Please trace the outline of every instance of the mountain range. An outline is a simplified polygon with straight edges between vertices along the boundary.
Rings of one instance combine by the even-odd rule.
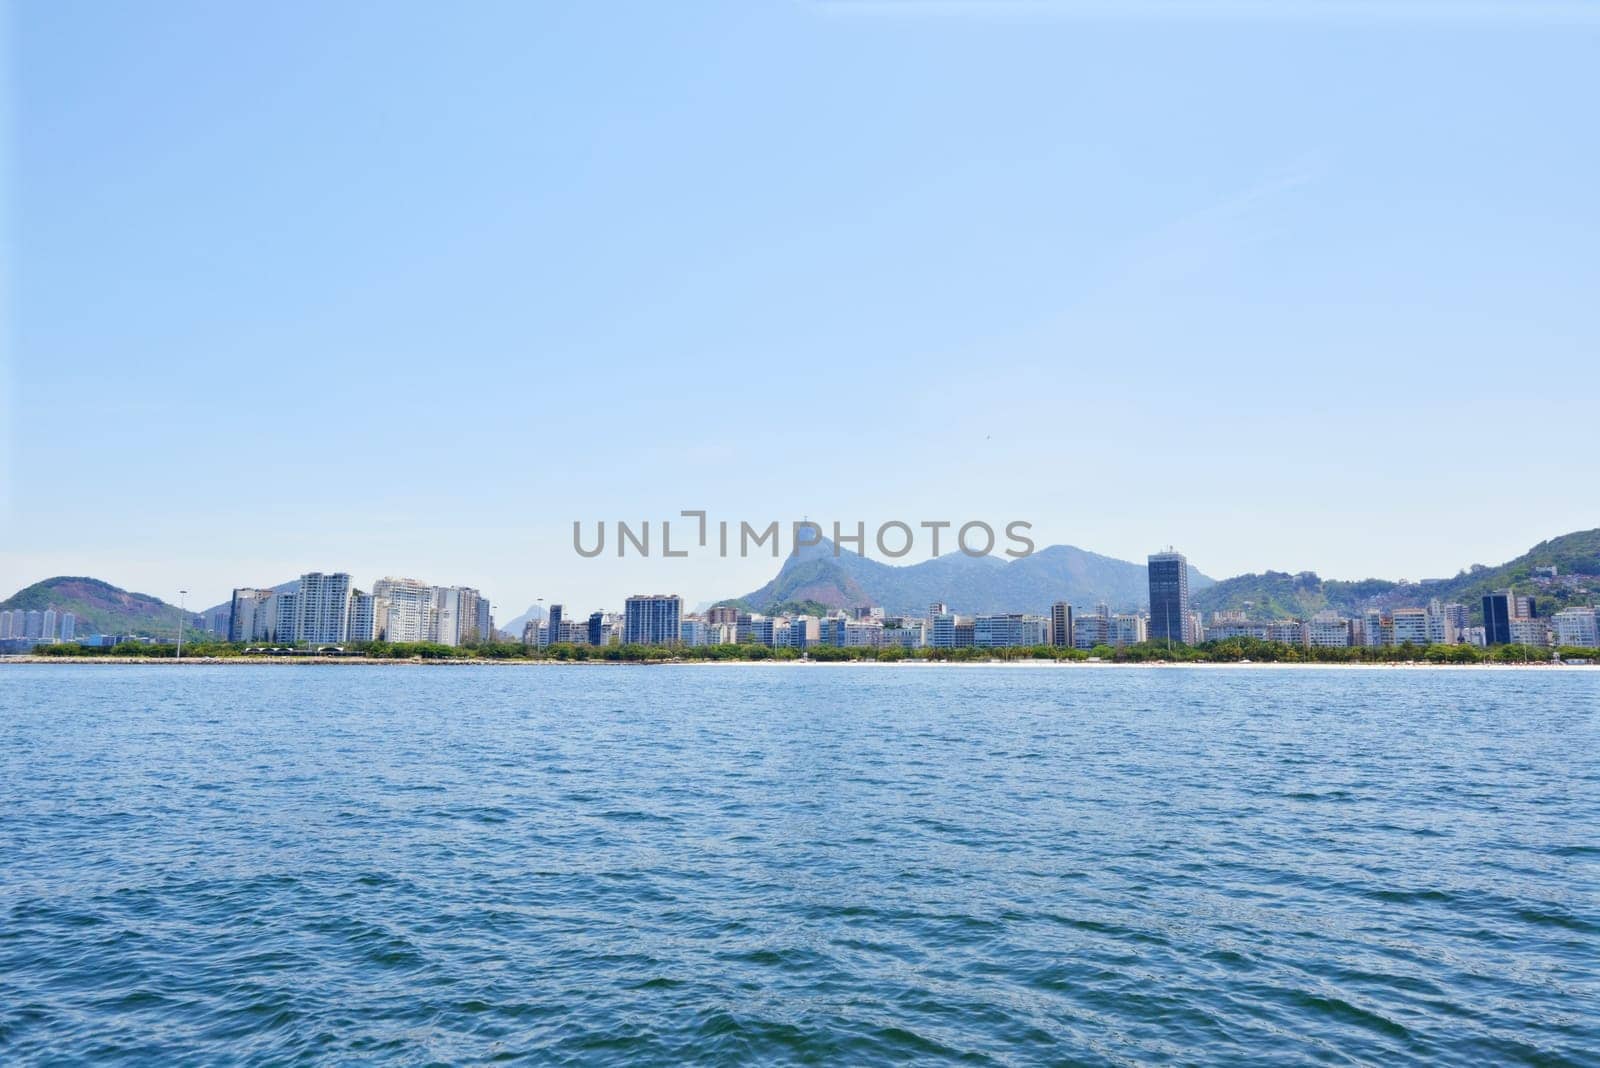
[[[1116,609],[1141,609],[1148,601],[1145,566],[1065,545],[1048,547],[1016,562],[951,554],[913,565],[893,566],[842,550],[836,558],[827,540],[785,559],[776,576],[757,591],[723,602],[766,612],[879,605],[892,614],[921,614],[936,600],[962,613],[1017,611],[1045,613],[1053,602],[1063,599],[1082,609],[1104,601]],[[1235,610],[1257,619],[1304,617],[1327,608],[1352,616],[1369,609],[1425,604],[1431,599],[1462,602],[1476,616],[1482,594],[1511,586],[1538,596],[1541,614],[1568,604],[1589,604],[1600,598],[1600,529],[1574,532],[1542,542],[1514,559],[1498,566],[1473,565],[1451,578],[1412,583],[1381,579],[1325,580],[1313,572],[1264,572],[1215,581],[1190,567],[1191,598],[1196,609],[1206,613]],[[79,633],[171,635],[180,609],[153,596],[127,591],[90,576],[60,576],[34,583],[0,602],[0,609],[73,611]],[[544,613],[539,605],[501,628],[518,636],[524,619]],[[1555,568],[1557,578],[1542,577],[1534,590],[1535,568]],[[187,613],[189,627],[198,634],[199,613]],[[280,592],[297,588],[292,580],[276,587]]]
[[[792,606],[843,608],[876,604],[890,614],[925,614],[931,602],[940,601],[963,613],[1020,612],[1046,613],[1053,602],[1064,600],[1083,607],[1105,602],[1118,609],[1135,607],[1147,602],[1146,566],[1066,545],[1051,546],[1011,562],[990,556],[972,557],[957,552],[912,565],[892,566],[836,547],[826,539],[785,559],[777,575],[760,589],[725,602],[765,613]],[[1215,581],[1190,566],[1190,591],[1210,587]]]
[[[722,603],[768,612],[879,605],[891,614],[923,614],[934,600],[945,602],[955,611],[972,614],[1004,611],[1045,613],[1053,602],[1065,600],[1081,609],[1106,601],[1114,609],[1138,609],[1148,605],[1146,566],[1066,546],[1052,546],[1010,563],[990,557],[943,556],[914,565],[895,567],[842,550],[836,557],[831,543],[824,543],[785,560],[776,577],[758,590]],[[1425,604],[1432,599],[1462,602],[1476,615],[1483,594],[1515,585],[1527,593],[1536,568],[1555,568],[1561,578],[1542,582],[1536,596],[1549,609],[1591,601],[1600,589],[1600,529],[1572,533],[1540,543],[1515,559],[1495,567],[1475,565],[1450,578],[1414,583],[1381,579],[1323,580],[1315,572],[1247,574],[1217,582],[1190,567],[1191,602],[1200,612],[1241,611],[1253,619],[1305,617],[1327,608],[1355,616],[1369,609]]]

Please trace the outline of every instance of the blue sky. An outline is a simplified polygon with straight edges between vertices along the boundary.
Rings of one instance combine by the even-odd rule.
[[[6,592],[52,573],[87,574],[196,605],[314,568],[479,585],[509,618],[538,596],[588,610],[648,587],[701,600],[747,592],[774,570],[769,560],[579,560],[569,547],[572,520],[660,519],[694,507],[728,519],[1028,519],[1038,538],[1136,559],[1171,542],[1213,576],[1265,568],[1418,578],[1508,558],[1549,535],[1600,525],[1595,407],[1600,231],[1600,16],[1593,5],[1440,3],[731,3],[122,5],[36,0],[9,7],[4,440],[0,583]]]

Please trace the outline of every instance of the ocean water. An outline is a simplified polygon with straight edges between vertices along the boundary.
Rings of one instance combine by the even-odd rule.
[[[1600,672],[769,666],[368,667],[0,666],[0,1063],[243,1063],[1262,1063],[1596,1064],[1600,1048]]]

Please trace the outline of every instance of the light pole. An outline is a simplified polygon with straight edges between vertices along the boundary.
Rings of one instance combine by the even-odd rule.
[[[184,604],[187,592],[186,590],[180,590],[180,611],[178,619],[177,646],[175,659],[181,660],[182,650],[182,645],[185,611]]]

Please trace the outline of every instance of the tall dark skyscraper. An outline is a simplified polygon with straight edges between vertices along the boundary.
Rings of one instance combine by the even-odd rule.
[[[563,640],[561,633],[561,629],[563,617],[563,606],[559,604],[552,604],[549,611],[547,630],[547,644],[555,644]]]
[[[604,622],[604,613],[596,611],[590,615],[587,623],[588,643],[593,646],[601,646]]]
[[[1069,648],[1073,646],[1073,608],[1068,602],[1057,602],[1052,606],[1051,621],[1051,637],[1053,646]]]
[[[1169,551],[1148,556],[1148,575],[1150,610],[1148,637],[1149,641],[1166,641],[1184,643],[1190,642],[1189,590],[1186,558],[1180,553]]]
[[[1482,604],[1486,645],[1501,645],[1510,643],[1511,594],[1508,590],[1487,595],[1482,598]]]

